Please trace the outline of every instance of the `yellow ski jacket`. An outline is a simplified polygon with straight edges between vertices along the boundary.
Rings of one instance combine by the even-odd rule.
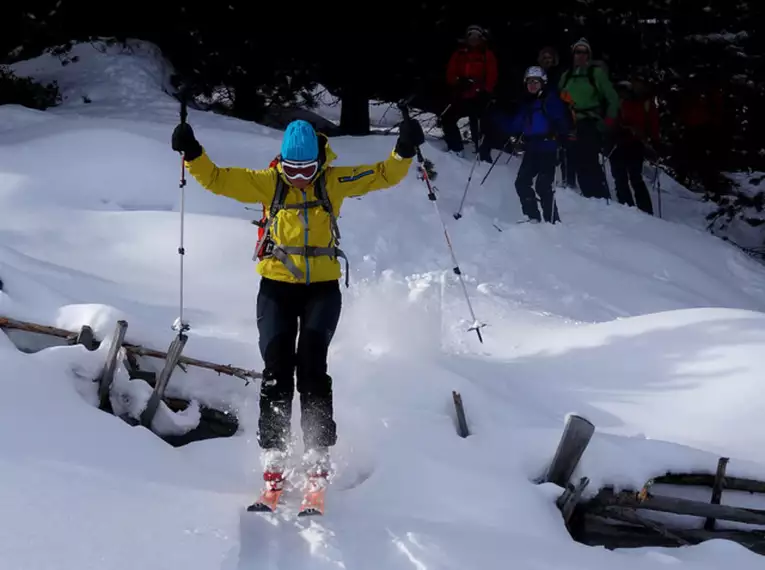
[[[204,151],[199,157],[185,163],[190,174],[205,188],[213,193],[231,198],[244,203],[263,203],[267,214],[276,190],[277,176],[282,176],[287,188],[284,204],[300,204],[317,200],[313,184],[301,190],[291,186],[283,176],[280,163],[276,168],[257,170],[233,167],[221,168],[214,163]],[[325,172],[325,188],[335,216],[338,216],[344,199],[395,186],[407,175],[412,159],[402,158],[394,152],[385,160],[372,165],[352,166],[332,166],[331,162],[337,158],[324,135],[320,135],[320,145],[323,140],[326,158],[321,167]],[[329,215],[320,205],[308,208],[280,209],[271,225],[271,235],[275,246],[325,248],[332,242],[331,221]],[[340,261],[335,257],[324,256],[308,257],[298,254],[289,254],[289,259],[303,277],[299,279],[284,263],[275,257],[266,257],[258,262],[256,270],[261,276],[278,281],[309,284],[315,282],[338,280],[341,275]]]

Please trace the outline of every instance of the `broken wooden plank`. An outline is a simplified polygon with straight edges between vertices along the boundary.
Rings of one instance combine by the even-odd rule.
[[[689,473],[685,474],[677,473],[669,473],[653,478],[651,484],[660,484],[690,486],[703,486],[713,488],[715,480],[715,475],[710,473]],[[727,476],[726,474],[725,481],[725,490],[765,494],[765,482],[752,479]]]
[[[565,490],[556,501],[556,505],[560,510],[564,519],[564,523],[568,525],[575,510],[583,494],[589,483],[589,478],[583,476],[575,486],[568,484]]]
[[[97,378],[98,386],[99,409],[103,410],[107,410],[111,409],[109,398],[110,390],[117,367],[118,358],[128,325],[125,320],[119,320],[115,330],[111,338],[111,342],[102,371]]]
[[[645,499],[638,498],[634,492],[624,492],[617,494],[602,492],[589,503],[595,509],[601,506],[618,507],[626,509],[640,509],[705,518],[712,518],[757,525],[765,525],[765,510],[753,509],[741,507],[732,507],[724,505],[714,505],[703,502],[664,496],[647,494]]]
[[[570,479],[594,433],[594,425],[586,419],[574,414],[568,416],[565,428],[557,449],[544,478],[542,482],[551,482],[566,489]]]
[[[711,504],[719,505],[721,501],[723,489],[725,482],[725,474],[727,465],[729,458],[723,457],[719,459],[712,492],[711,500]],[[712,516],[706,519],[704,526],[704,529],[709,531],[715,529],[715,520]]]
[[[142,426],[150,428],[160,402],[164,397],[164,393],[172,373],[180,358],[184,347],[188,339],[187,334],[179,333],[172,342],[168,351],[164,366],[155,384],[154,389],[140,418]]]
[[[457,432],[460,437],[465,438],[469,436],[469,431],[463,404],[460,393],[453,391],[452,394],[456,413],[457,423]]]
[[[0,317],[0,328],[7,328],[48,335],[65,339],[73,339],[77,337],[78,333],[55,327],[17,320],[4,317]],[[187,357],[181,357],[178,363],[201,368],[208,369],[213,371],[242,379],[248,382],[252,379],[262,379],[262,374],[252,370],[247,370],[228,365],[223,365]],[[124,349],[136,355],[163,359],[167,359],[167,353],[137,345],[129,343],[123,343]]]
[[[674,547],[678,545],[677,540],[645,527],[623,521],[611,512],[610,515],[587,512],[582,515],[580,525],[574,538],[580,543],[592,546],[603,546],[608,549],[623,548],[658,547]],[[756,530],[747,530],[729,529],[709,531],[697,528],[667,528],[670,534],[680,538],[691,544],[698,544],[708,540],[721,539],[733,541],[759,554],[765,554],[765,532]]]
[[[620,509],[612,507],[607,507],[598,512],[606,517],[641,526],[653,531],[681,546],[687,546],[692,543],[682,536],[682,532],[675,532],[659,522],[649,520],[632,510],[626,509]]]

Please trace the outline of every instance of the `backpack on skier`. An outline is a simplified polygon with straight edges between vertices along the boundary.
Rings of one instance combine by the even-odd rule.
[[[607,101],[598,88],[597,83],[594,76],[596,68],[602,68],[607,76],[609,69],[605,61],[601,60],[592,60],[587,68],[586,74],[587,78],[595,93],[595,96],[599,102],[600,115],[604,115],[608,105]],[[571,112],[574,125],[576,122],[575,102],[566,88],[572,77],[573,68],[569,68],[562,75],[563,81],[559,88],[560,97],[569,107]]]
[[[254,261],[271,257],[275,257],[285,265],[292,274],[300,273],[288,256],[294,254],[306,256],[327,256],[344,259],[346,266],[346,287],[349,280],[349,264],[347,256],[339,247],[340,239],[340,232],[336,217],[326,189],[325,171],[321,171],[313,183],[316,201],[286,205],[285,201],[289,187],[284,181],[281,176],[277,176],[276,186],[273,198],[268,209],[263,203],[263,214],[260,220],[252,223],[258,226],[258,240],[253,258]],[[326,247],[307,246],[294,248],[275,244],[270,232],[273,223],[279,211],[283,209],[309,208],[321,206],[329,215],[332,243]],[[269,163],[269,168],[276,168],[281,158],[277,156]]]

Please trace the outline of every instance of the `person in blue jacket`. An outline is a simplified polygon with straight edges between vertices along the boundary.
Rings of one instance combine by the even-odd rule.
[[[532,66],[527,69],[524,75],[526,96],[518,112],[512,119],[501,121],[501,127],[507,134],[522,139],[525,150],[515,183],[516,190],[520,200],[523,213],[532,222],[544,221],[553,224],[560,221],[553,189],[559,147],[568,137],[573,127],[570,112],[556,90],[547,87],[547,77],[545,72],[540,66]],[[542,211],[540,216],[537,200],[541,203]]]

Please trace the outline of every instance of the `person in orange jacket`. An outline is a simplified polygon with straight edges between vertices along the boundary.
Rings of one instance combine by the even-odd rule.
[[[659,118],[656,104],[648,94],[642,80],[623,81],[617,86],[621,96],[620,107],[617,122],[615,145],[610,157],[611,170],[619,203],[637,207],[644,212],[653,215],[653,209],[650,195],[642,175],[643,163],[647,153],[653,154],[655,145],[659,139]]]
[[[488,35],[487,31],[479,26],[472,25],[467,28],[463,46],[454,51],[447,66],[446,77],[447,83],[452,91],[451,101],[441,118],[443,133],[449,151],[455,152],[461,155],[464,148],[462,137],[457,124],[462,117],[469,116],[471,137],[482,160],[491,162],[490,145],[486,139],[479,147],[481,136],[485,129],[485,118],[486,110],[492,98],[498,79],[497,61],[494,53],[487,45]]]

